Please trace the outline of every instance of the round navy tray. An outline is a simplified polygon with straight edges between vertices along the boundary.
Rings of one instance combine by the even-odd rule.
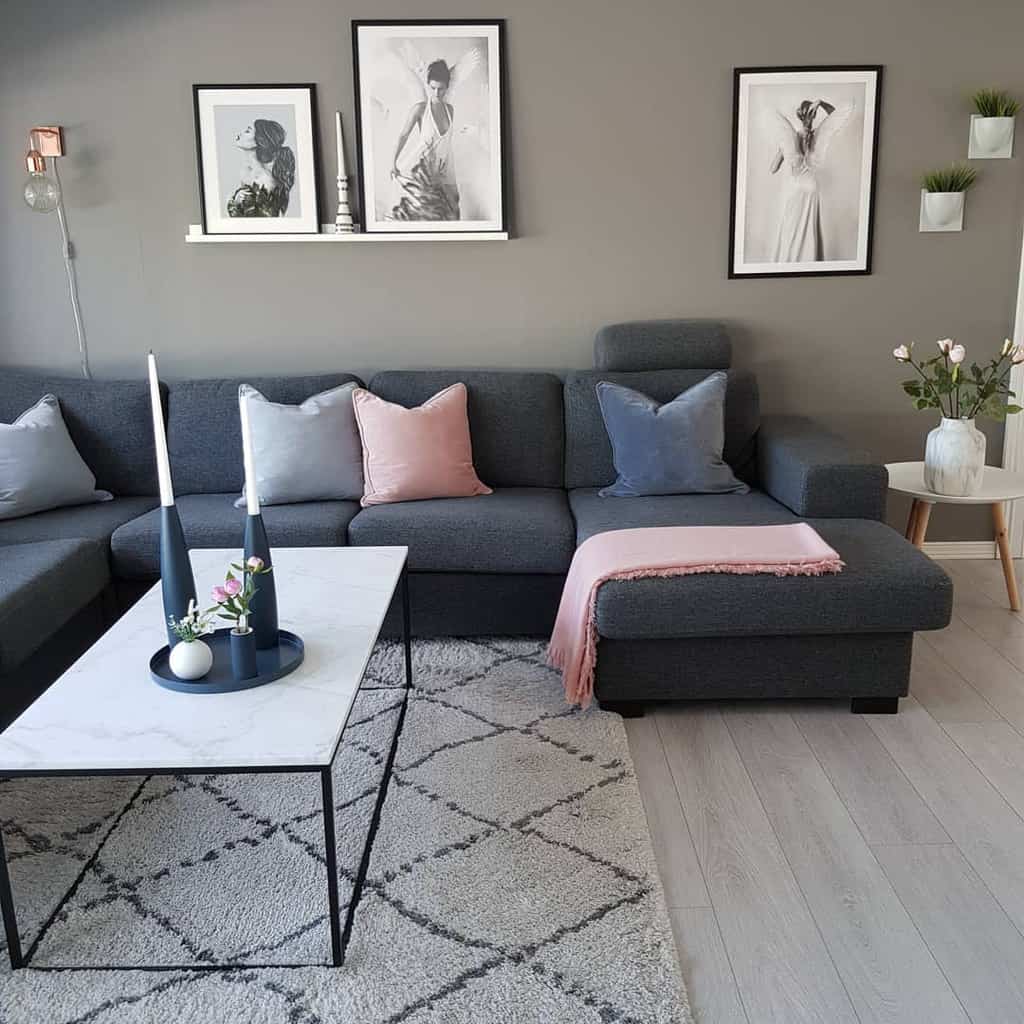
[[[261,686],[279,679],[295,670],[304,660],[304,644],[300,637],[288,630],[280,630],[278,646],[256,652],[258,675],[244,680],[236,680],[232,671],[230,649],[230,628],[225,628],[203,638],[213,652],[213,664],[207,675],[197,680],[183,680],[175,676],[169,666],[170,647],[165,646],[155,653],[150,660],[151,678],[159,685],[173,691],[194,694],[209,694],[233,692]]]

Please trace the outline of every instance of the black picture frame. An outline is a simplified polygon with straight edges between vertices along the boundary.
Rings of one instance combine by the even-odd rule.
[[[364,233],[377,234],[415,233],[419,235],[440,237],[449,234],[480,234],[507,233],[509,229],[509,177],[507,104],[505,100],[507,85],[507,41],[506,18],[481,18],[477,19],[354,19],[351,23],[358,182],[358,192]],[[406,26],[419,29],[436,26],[442,36],[445,28],[457,27],[466,28],[479,27],[496,31],[498,54],[497,80],[499,94],[497,100],[497,118],[500,152],[497,159],[501,179],[497,197],[500,204],[500,215],[493,226],[482,227],[437,228],[440,223],[459,224],[458,221],[435,221],[401,222],[405,225],[416,223],[432,226],[383,229],[375,226],[374,200],[367,178],[367,164],[365,148],[368,141],[364,129],[364,99],[361,80],[360,31],[364,28],[401,28]]]
[[[263,233],[296,234],[320,234],[321,201],[320,190],[320,165],[319,120],[315,83],[197,83],[192,85],[194,123],[198,185],[202,228],[204,234],[231,235],[242,236]],[[308,183],[311,190],[314,219],[313,227],[297,228],[289,226],[287,231],[279,229],[257,230],[255,224],[248,230],[229,231],[219,227],[212,227],[207,204],[207,192],[204,168],[204,151],[202,134],[201,93],[214,90],[221,91],[293,90],[307,93],[310,112],[310,136],[309,140],[312,156],[312,172]],[[259,218],[268,221],[272,218]]]
[[[778,278],[849,276],[866,276],[872,273],[879,144],[884,66],[876,64],[855,65],[807,65],[740,67],[734,69],[733,84],[732,137],[728,261],[727,272],[730,280]],[[861,181],[861,189],[867,191],[867,222],[865,226],[865,253],[861,268],[745,271],[738,270],[736,237],[740,174],[746,170],[739,165],[740,136],[741,126],[741,94],[744,76],[758,75],[813,74],[826,75],[852,72],[873,76],[873,116],[864,122],[864,142],[870,141],[870,165],[866,183]]]

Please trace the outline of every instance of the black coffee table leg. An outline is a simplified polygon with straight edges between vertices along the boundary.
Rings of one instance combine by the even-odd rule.
[[[325,851],[327,871],[330,932],[331,938],[332,964],[336,967],[342,965],[342,950],[335,833],[333,789],[330,765],[321,770],[322,796],[324,815]]]
[[[410,616],[409,573],[407,565],[403,569],[401,579],[403,623],[403,635],[405,658],[406,680],[406,687],[412,687],[411,627]]]
[[[2,829],[0,829],[0,910],[2,914],[5,934],[8,947],[9,956],[12,969],[19,969],[24,965],[8,868],[5,848],[3,842]]]

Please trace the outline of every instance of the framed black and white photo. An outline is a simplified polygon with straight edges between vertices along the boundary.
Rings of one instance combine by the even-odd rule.
[[[494,232],[506,230],[503,101],[504,21],[437,21],[353,21],[353,37],[359,164],[364,227],[367,232]]]
[[[868,274],[871,270],[872,226],[882,71],[880,66],[831,66],[827,67],[742,68],[735,71],[729,277],[777,277],[837,274]]]
[[[237,85],[203,85],[193,86],[200,193],[204,233],[213,234],[315,233],[319,231],[315,86],[311,84]]]

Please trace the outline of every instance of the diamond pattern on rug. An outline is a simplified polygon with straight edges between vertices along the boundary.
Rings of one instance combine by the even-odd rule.
[[[316,1024],[345,1019],[366,1024],[529,1024],[556,1019],[571,1024],[691,1024],[623,725],[615,715],[566,709],[557,676],[544,665],[544,644],[502,638],[414,643],[416,675],[344,967],[277,968],[274,964],[314,964],[328,956],[322,824],[316,775],[158,777],[140,780],[76,780],[76,812],[63,817],[69,780],[20,780],[0,785],[0,815],[21,828],[7,831],[23,936],[30,937],[68,892],[32,958],[50,971],[0,972],[11,1022],[45,1019],[54,1024],[159,1024],[219,1020]],[[347,905],[398,720],[404,669],[402,644],[379,644],[338,753],[334,774],[342,913]],[[199,964],[239,961],[269,965],[232,971],[65,971],[59,967],[96,960],[102,949],[104,962]]]

